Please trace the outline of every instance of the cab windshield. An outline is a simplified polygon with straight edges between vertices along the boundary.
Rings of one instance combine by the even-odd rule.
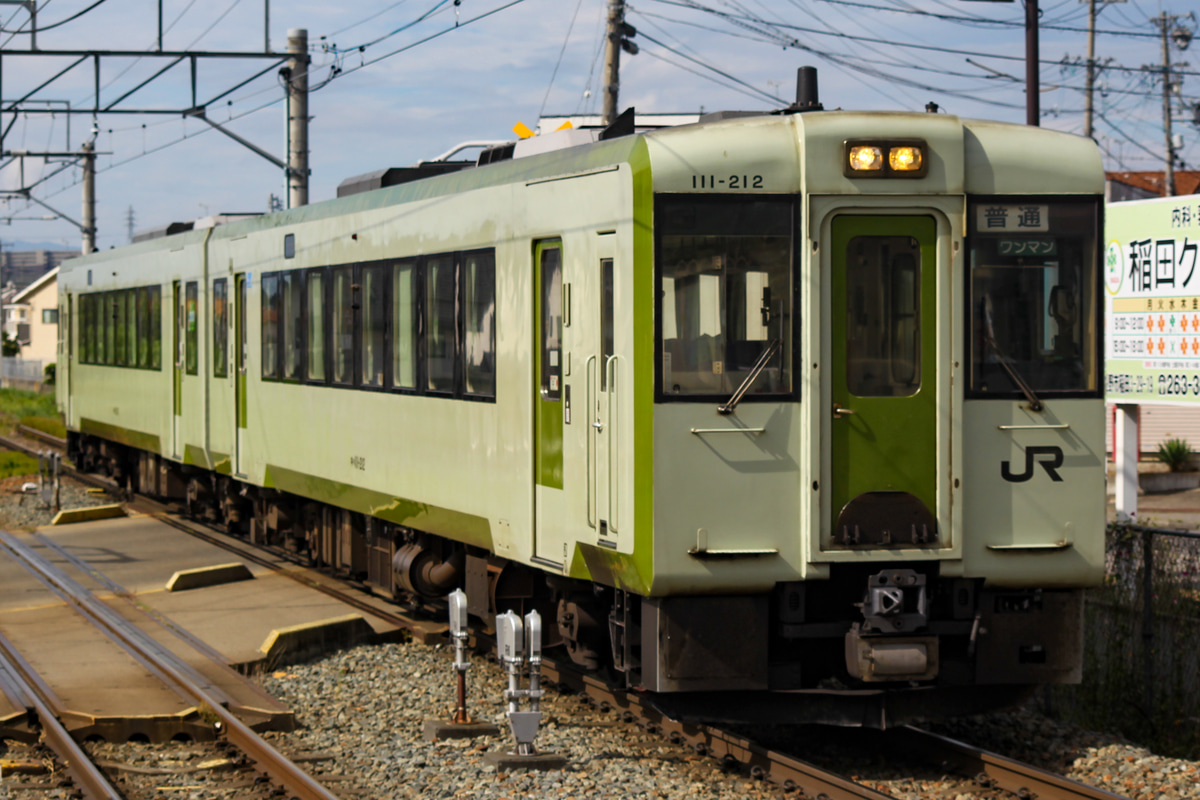
[[[792,252],[793,208],[791,199],[687,197],[660,198],[656,214],[659,293],[660,390],[662,398],[724,399],[741,385],[762,355],[772,350],[764,368],[748,388],[746,398],[792,393]]]
[[[1097,248],[1098,205],[1094,202],[1059,202],[1036,199],[1024,202],[1007,198],[972,202],[969,207],[969,321],[972,345],[970,388],[972,396],[1028,397],[1027,389],[1040,395],[1097,393],[1098,389]]]

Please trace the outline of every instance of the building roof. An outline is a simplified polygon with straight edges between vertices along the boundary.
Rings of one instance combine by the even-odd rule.
[[[1107,179],[1135,187],[1159,196],[1163,196],[1164,171],[1111,171],[1106,173]],[[1174,174],[1176,195],[1184,195],[1197,194],[1200,189],[1200,170],[1176,170]]]
[[[26,303],[31,297],[49,283],[55,281],[59,271],[58,267],[47,272],[27,287],[16,294],[11,301],[14,304]]]

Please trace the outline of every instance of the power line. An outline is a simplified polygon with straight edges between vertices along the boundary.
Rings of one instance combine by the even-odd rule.
[[[41,32],[57,28],[86,14],[107,1],[108,0],[97,0],[93,4],[68,17],[51,24],[39,26],[35,32]],[[25,29],[25,25],[16,30],[9,30],[0,28],[0,33],[18,34],[34,31]]]
[[[892,8],[847,0],[818,0],[823,3],[896,13],[929,17],[952,22],[969,22],[989,26],[1024,28],[1025,22],[1014,20],[985,19],[933,12],[910,8]],[[1116,36],[1157,39],[1157,35],[1153,33],[1144,33],[1133,31],[1105,30],[1096,29],[1095,33]],[[1040,23],[1038,27],[1042,30],[1053,30],[1077,33],[1088,33],[1087,29],[1046,23]]]

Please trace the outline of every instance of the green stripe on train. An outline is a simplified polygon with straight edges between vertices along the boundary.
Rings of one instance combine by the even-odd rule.
[[[158,436],[152,435],[81,417],[79,428],[81,433],[94,436],[142,450],[162,455],[161,443]]]
[[[493,545],[490,523],[486,518],[342,483],[277,466],[267,465],[265,473],[265,485],[293,494],[375,517],[391,522],[455,540],[492,551]]]

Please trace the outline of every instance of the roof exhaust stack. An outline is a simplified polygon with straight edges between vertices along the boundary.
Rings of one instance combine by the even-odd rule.
[[[798,68],[797,80],[796,99],[795,103],[785,109],[782,113],[797,113],[809,111],[819,111],[824,109],[818,98],[817,71],[815,67],[807,66]]]
[[[817,74],[816,68],[811,66],[799,67],[797,78],[796,106],[798,111],[823,110],[823,106],[819,101]]]

